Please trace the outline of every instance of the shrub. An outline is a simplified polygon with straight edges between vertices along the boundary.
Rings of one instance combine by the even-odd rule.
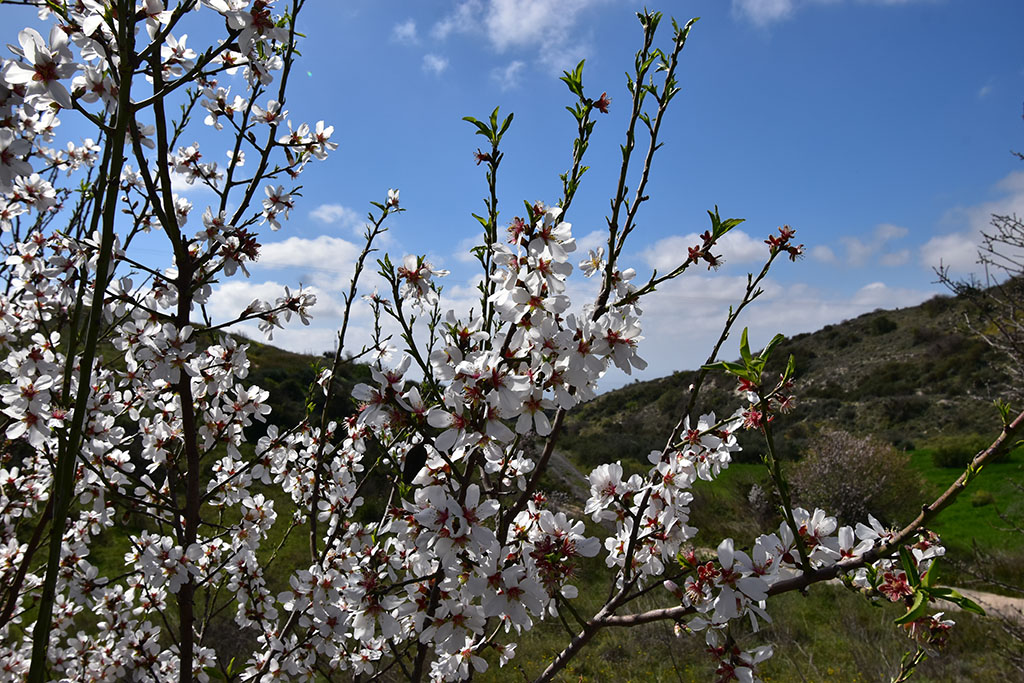
[[[927,327],[920,327],[916,326],[911,329],[911,345],[916,346],[935,341],[939,333],[936,329]]]
[[[971,495],[970,500],[971,507],[982,507],[995,503],[995,496],[989,491],[985,490],[978,490]]]
[[[882,419],[888,427],[903,425],[913,419],[924,415],[931,406],[932,401],[924,396],[903,396],[898,398],[892,397],[883,398],[879,403],[882,410]],[[899,441],[903,442],[904,438],[900,436]]]
[[[854,391],[854,395],[858,398],[892,396],[900,396],[912,393],[917,385],[920,373],[919,369],[915,364],[901,361],[889,361],[875,367],[871,372],[863,377]]]
[[[946,312],[955,305],[954,299],[946,295],[937,295],[922,304],[923,310],[931,317],[936,317]]]
[[[873,318],[869,324],[869,332],[874,335],[878,336],[886,334],[895,330],[898,328],[898,324],[894,321],[885,315],[880,315],[879,317]]]
[[[964,468],[972,461],[975,455],[990,444],[991,440],[977,434],[968,435],[952,435],[939,437],[932,442],[932,460],[935,467],[952,468]]]
[[[830,431],[822,434],[813,442],[804,458],[795,466],[792,479],[794,496],[800,503],[808,507],[820,507],[830,510],[842,521],[852,522],[865,519],[869,513],[885,523],[907,519],[913,512],[923,487],[920,477],[910,466],[909,457],[886,444],[872,438],[859,438],[843,431]]]

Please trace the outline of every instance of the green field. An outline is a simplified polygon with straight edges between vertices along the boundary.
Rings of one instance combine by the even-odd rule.
[[[1019,522],[1024,516],[1024,498],[1017,486],[1024,485],[1024,450],[1016,449],[1007,460],[987,465],[954,504],[942,512],[933,525],[935,531],[946,538],[951,548],[968,549],[976,542],[982,549],[993,550],[997,549],[1016,550],[1024,549],[1024,534],[1008,532],[1008,523],[999,517],[1000,513]],[[961,470],[933,466],[931,449],[922,449],[911,453],[911,463],[923,476],[934,495],[938,495],[954,481]]]
[[[887,680],[897,671],[901,656],[915,646],[892,621],[904,611],[900,606],[869,600],[838,585],[817,585],[804,595],[790,594],[773,599],[768,608],[776,621],[757,634],[737,633],[737,641],[748,646],[771,642],[776,654],[763,668],[765,681],[834,681],[863,682]],[[1001,560],[995,570],[1002,578],[1021,585],[1024,572],[1024,534],[1009,533],[997,512],[1020,516],[1024,501],[1013,482],[1024,481],[1024,449],[1019,449],[1004,461],[987,466],[961,497],[938,517],[932,527],[949,541],[949,560],[943,560],[939,570],[945,584],[973,581],[956,563],[970,559],[973,546]],[[558,681],[699,681],[714,680],[702,635],[674,637],[671,625],[662,623],[624,631],[601,632]],[[980,681],[1013,680],[1019,674],[1008,661],[992,652],[1018,652],[1021,645],[1009,639],[994,619],[956,612],[957,625],[946,651],[920,665],[913,681]],[[694,523],[702,530],[694,540],[697,546],[712,546],[725,534],[747,543],[755,536],[745,495],[752,485],[764,482],[766,469],[760,464],[738,463],[725,470],[714,484],[699,482],[695,488]],[[564,627],[553,619],[522,635],[514,667],[488,671],[488,680],[511,681],[532,680],[555,655],[555,643],[564,644],[568,637]],[[911,465],[926,480],[929,495],[937,496],[955,480],[960,470],[934,466],[929,448],[911,454]],[[584,614],[594,614],[609,592],[597,566],[581,573],[578,606]],[[651,596],[646,603],[635,606],[637,611],[667,604]],[[992,500],[981,506],[971,501]]]

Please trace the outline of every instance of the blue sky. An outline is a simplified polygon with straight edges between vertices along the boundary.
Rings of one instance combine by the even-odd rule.
[[[706,210],[719,205],[722,215],[748,219],[722,248],[727,264],[716,273],[693,272],[652,296],[644,308],[646,379],[702,363],[731,304],[738,298],[748,269],[759,268],[766,235],[783,223],[795,227],[808,255],[797,263],[779,263],[761,300],[743,319],[757,345],[775,334],[808,331],[879,308],[913,305],[939,292],[932,269],[941,260],[966,274],[972,268],[978,233],[992,212],[1024,212],[1024,165],[1009,150],[1024,150],[1024,43],[1019,39],[1024,3],[1016,0],[694,0],[648,4],[682,21],[700,15],[683,54],[679,94],[666,123],[647,202],[622,263],[645,278],[653,267],[671,267],[707,223]],[[311,328],[293,327],[275,335],[275,343],[300,351],[329,350],[369,200],[383,201],[389,188],[400,188],[403,208],[383,244],[394,256],[425,252],[435,264],[453,271],[444,285],[458,311],[473,305],[469,284],[477,271],[465,258],[466,247],[477,242],[473,212],[483,212],[484,174],[472,157],[482,140],[461,117],[484,117],[496,106],[515,115],[498,181],[502,224],[521,211],[523,199],[555,202],[562,190],[558,175],[568,167],[574,123],[564,109],[570,98],[558,75],[585,58],[584,83],[589,96],[611,95],[611,112],[599,118],[587,161],[591,168],[568,218],[581,245],[597,246],[615,181],[628,104],[624,75],[642,34],[634,13],[643,6],[627,0],[352,0],[329,2],[310,0],[299,24],[306,37],[288,103],[291,120],[332,123],[339,148],[327,162],[311,165],[301,178],[303,198],[280,232],[270,234],[250,280],[223,284],[213,296],[216,313],[242,309],[255,295],[273,299],[282,285],[310,284],[320,299]],[[370,327],[366,312],[356,312],[353,342]],[[610,388],[632,380],[613,369],[601,387]],[[191,192],[197,221],[203,205],[202,190]],[[583,280],[573,291],[584,294],[591,284]]]
[[[785,222],[795,227],[809,254],[796,264],[779,263],[761,302],[746,316],[755,340],[810,330],[875,309],[913,305],[939,292],[932,269],[941,260],[966,273],[972,268],[977,235],[991,212],[1024,212],[1024,167],[1009,151],[1024,148],[1024,46],[1018,38],[1024,7],[1020,2],[759,0],[706,1],[651,5],[683,20],[700,15],[684,52],[680,95],[674,103],[635,240],[623,261],[643,275],[670,265],[690,241],[683,236],[706,229],[706,210],[718,204],[723,214],[748,219],[724,251],[727,265],[717,272],[688,275],[648,300],[642,355],[651,363],[645,378],[699,365],[749,269],[758,267],[766,234]],[[407,212],[395,221],[386,247],[394,253],[421,252],[452,272],[446,284],[457,307],[470,305],[466,284],[476,271],[455,250],[475,242],[473,211],[482,212],[483,173],[471,156],[481,140],[461,116],[485,116],[494,106],[515,114],[500,175],[502,219],[510,221],[523,199],[556,201],[569,157],[573,122],[563,108],[569,96],[556,76],[580,59],[587,59],[583,82],[593,98],[605,91],[613,98],[611,112],[599,119],[589,158],[592,169],[569,217],[580,242],[597,244],[616,175],[628,101],[624,75],[641,36],[634,3],[617,0],[310,3],[302,65],[289,107],[298,118],[325,118],[336,126],[337,154],[305,173],[302,208],[274,239],[291,241],[268,247],[253,279],[286,283],[297,275],[321,291],[323,328],[279,333],[277,341],[303,351],[329,346],[331,318],[368,201],[397,186]],[[605,389],[630,380],[617,372],[606,379]],[[272,264],[306,263],[306,268],[273,269]]]

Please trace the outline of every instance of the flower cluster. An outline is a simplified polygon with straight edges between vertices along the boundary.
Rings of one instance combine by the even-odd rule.
[[[538,486],[568,410],[595,395],[598,380],[614,365],[626,373],[643,369],[639,300],[655,283],[638,289],[616,261],[643,195],[642,182],[624,227],[579,265],[585,276],[604,275],[595,302],[574,308],[568,285],[576,243],[562,209],[571,205],[570,182],[559,207],[534,203],[508,226],[508,242],[497,240],[497,210],[490,204],[480,307],[466,316],[443,310],[436,279],[448,274],[418,255],[380,263],[394,298],[369,297],[376,321],[369,378],[350,392],[358,405],[345,420],[327,419],[343,356],[316,376],[305,417],[293,425],[268,424],[270,393],[251,383],[248,345],[222,330],[252,320],[269,336],[295,316],[306,325],[316,296],[304,289],[253,302],[232,318],[212,320],[213,287],[259,258],[261,224],[278,231],[297,205],[299,173],[336,149],[331,125],[292,122],[270,85],[295,62],[299,0],[280,10],[269,0],[137,1],[127,14],[98,0],[77,3],[37,2],[49,35],[25,28],[0,67],[0,235],[5,286],[0,297],[0,583],[0,672],[21,679],[31,667],[56,680],[209,680],[217,670],[243,681],[307,680],[344,671],[357,675],[460,680],[516,657],[516,637],[542,619],[573,614],[580,565],[603,552],[614,594],[586,628],[607,626],[617,610],[665,577],[679,625],[704,632],[721,679],[751,680],[769,648],[740,649],[724,636],[730,622],[767,620],[766,598],[788,580],[833,568],[854,588],[909,607],[906,627],[922,644],[941,645],[950,623],[921,613],[920,603],[945,595],[931,585],[929,567],[943,549],[925,532],[907,546],[876,523],[841,528],[824,512],[794,508],[776,533],[760,536],[748,553],[724,538],[714,559],[699,561],[690,549],[692,485],[713,480],[731,463],[741,428],[764,428],[793,405],[789,373],[766,392],[744,341],[746,406],[726,417],[685,417],[667,448],[650,453],[648,473],[624,478],[621,462],[602,464],[591,473],[584,513],[608,531],[594,531],[546,498]],[[184,31],[194,11],[226,29],[224,40],[199,50]],[[291,535],[308,535],[308,560],[281,573],[268,571]],[[192,110],[205,112],[204,131],[232,137],[218,154],[185,136]],[[682,262],[720,265],[715,243],[737,221],[720,222]],[[102,135],[56,146],[62,116],[83,115]],[[215,620],[228,618],[255,648],[230,653],[210,634]],[[165,235],[173,266],[156,267],[138,254],[141,234]],[[501,156],[496,111],[490,126],[474,120],[493,146],[477,155],[494,179]],[[391,366],[380,316],[399,324],[407,352]],[[677,51],[657,68],[668,80],[636,89],[670,99]],[[199,212],[175,187],[200,182],[217,198]],[[389,190],[367,239],[369,243],[399,206],[399,191]],[[768,241],[771,255],[801,253],[786,227]],[[612,99],[587,100],[566,74],[585,106],[605,113]],[[659,124],[646,121],[654,153]],[[688,27],[675,29],[678,49]],[[426,326],[426,348],[414,343]],[[136,55],[121,54],[132,39]]]
[[[717,424],[714,414],[702,415],[695,427],[690,429],[688,416],[684,427],[688,437],[679,449],[665,452],[653,451],[649,457],[652,467],[646,481],[635,475],[623,483],[621,464],[601,465],[590,474],[591,496],[584,511],[590,513],[595,521],[615,520],[616,532],[605,540],[608,566],[620,568],[620,581],[635,575],[646,577],[659,576],[674,562],[683,544],[692,538],[698,530],[688,524],[692,495],[690,491],[693,483],[699,479],[710,481],[729,465],[732,453],[739,450],[733,431],[740,425],[737,416]]]
[[[146,0],[125,17],[101,2],[39,4],[40,19],[53,19],[48,39],[32,28],[21,31],[11,59],[0,60],[0,226],[5,234],[3,268],[6,286],[0,298],[0,395],[5,452],[0,458],[0,583],[5,587],[0,605],[0,666],[7,676],[22,677],[29,668],[32,628],[45,578],[55,577],[54,597],[42,601],[52,613],[45,675],[72,680],[178,680],[183,659],[197,680],[208,680],[207,668],[216,665],[216,651],[198,641],[199,622],[174,626],[174,646],[168,647],[168,616],[184,605],[194,605],[197,591],[231,591],[240,625],[275,618],[276,602],[266,587],[262,546],[277,518],[273,499],[250,489],[277,481],[301,490],[291,461],[303,446],[321,454],[315,431],[280,437],[270,428],[254,453],[246,439],[268,415],[268,392],[246,383],[249,365],[244,343],[205,331],[190,315],[207,302],[214,284],[257,258],[260,244],[252,226],[260,217],[277,225],[291,207],[290,194],[278,185],[261,210],[251,210],[248,197],[228,201],[229,192],[284,174],[295,178],[309,161],[323,159],[335,147],[330,126],[301,124],[282,138],[275,131],[283,115],[274,101],[256,104],[275,72],[285,66],[292,37],[269,1],[215,0],[168,9],[162,1]],[[142,103],[121,111],[119,101],[161,101],[181,85],[196,83],[207,97],[208,124],[217,128],[230,121],[235,134],[226,166],[205,158],[198,143],[169,148],[164,113]],[[275,301],[256,301],[230,323],[254,318],[269,329],[296,314],[305,323],[315,299],[311,293],[286,291]],[[192,9],[222,17],[231,39],[200,54],[180,31]],[[134,236],[157,228],[169,235],[175,266],[161,271],[134,258]],[[124,567],[108,577],[89,551],[117,525],[123,527]],[[102,138],[54,144],[60,121],[77,109],[101,125]],[[185,232],[195,219],[191,202],[174,192],[178,180],[206,183],[219,197],[202,212],[202,225],[191,237]],[[127,74],[121,69],[122,34],[143,27],[136,49],[152,56]],[[44,530],[52,514],[64,530],[57,566],[47,566]],[[244,66],[250,96],[231,96],[216,78]],[[247,151],[259,155],[267,171],[246,181],[236,174]],[[70,511],[55,503],[63,465],[70,457]],[[85,341],[92,329],[112,355],[95,361]],[[199,512],[203,504],[221,512],[219,523]],[[72,209],[67,225],[50,228],[65,208]],[[257,140],[258,127],[270,127],[266,142]],[[336,467],[339,486],[347,474]],[[119,130],[125,145],[113,145]]]

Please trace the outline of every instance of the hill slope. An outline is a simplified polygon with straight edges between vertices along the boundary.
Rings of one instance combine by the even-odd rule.
[[[825,425],[859,435],[873,435],[902,448],[917,448],[943,435],[994,434],[998,425],[992,401],[1005,394],[1006,380],[999,367],[1001,360],[983,341],[968,334],[961,326],[967,303],[955,298],[938,296],[916,307],[887,311],[878,310],[814,332],[790,337],[778,347],[768,368],[779,371],[790,354],[795,356],[797,410],[779,420],[777,429],[783,457],[797,457],[811,435]],[[644,462],[650,450],[661,448],[689,398],[689,387],[698,374],[687,370],[657,380],[637,382],[602,395],[571,412],[561,446],[583,464],[590,465],[617,460]],[[698,403],[699,412],[732,413],[741,403],[731,380],[719,375],[709,377]],[[746,434],[741,437],[748,460],[760,453],[759,439]],[[735,354],[739,335],[724,346]]]
[[[798,457],[808,439],[822,427],[839,428],[859,436],[874,435],[905,450],[928,445],[941,435],[994,435],[997,425],[991,401],[1006,394],[1006,377],[1000,368],[1001,358],[983,341],[969,334],[961,324],[968,305],[958,298],[938,296],[918,306],[894,310],[878,310],[813,332],[786,339],[777,349],[768,368],[778,372],[790,354],[795,356],[797,408],[776,424],[783,457]],[[687,401],[697,371],[681,371],[659,379],[631,384],[601,395],[570,412],[559,446],[584,467],[617,460],[645,463],[648,452],[661,448]],[[282,426],[296,423],[305,411],[306,390],[315,377],[314,364],[327,365],[331,359],[295,354],[248,340],[253,367],[249,380],[271,391],[272,421]],[[731,380],[713,373],[706,382],[697,406],[700,412],[732,413],[741,403]],[[340,417],[352,410],[348,390],[370,374],[364,365],[346,365],[336,407],[332,405],[332,417]],[[762,445],[757,434],[742,434],[743,460],[755,460]],[[735,352],[739,334],[726,342],[725,349]]]

